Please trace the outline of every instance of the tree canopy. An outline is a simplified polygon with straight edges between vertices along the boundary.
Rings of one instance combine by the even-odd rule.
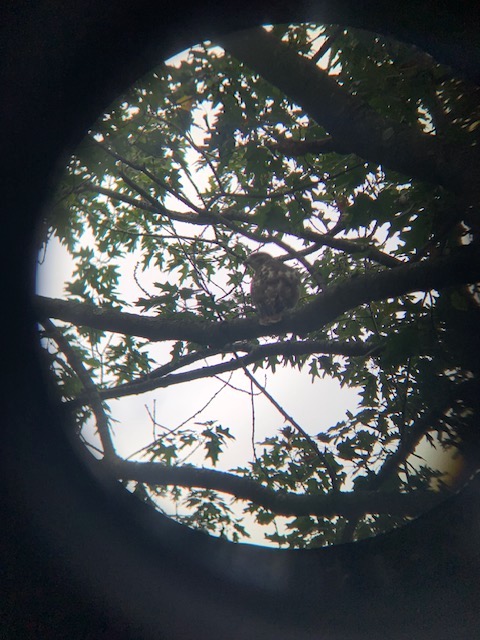
[[[35,297],[45,352],[75,431],[103,466],[143,500],[181,522],[236,541],[248,539],[250,527],[265,528],[265,539],[279,545],[310,547],[370,535],[407,522],[454,490],[425,453],[428,447],[460,456],[463,480],[477,469],[478,347],[480,265],[477,167],[480,145],[480,90],[418,48],[367,32],[330,25],[279,25],[230,35],[194,47],[140,79],[94,125],[70,159],[43,220],[42,241],[60,240],[75,264],[63,298]],[[317,431],[308,428],[283,405],[289,389],[274,397],[268,382],[283,370],[298,371],[315,390],[328,377],[359,393],[358,407],[335,424]],[[262,326],[249,298],[250,273],[244,261],[255,250],[266,251],[300,271],[303,286],[298,306],[277,323]],[[227,422],[217,420],[208,405],[225,391],[236,390],[244,401],[243,419],[252,443],[248,458],[226,468],[221,464],[236,435]],[[165,424],[151,403],[155,391],[181,385],[188,406],[190,385],[197,380],[213,381],[184,424]],[[133,456],[121,457],[116,442],[117,427],[135,433],[135,423],[122,417],[127,398],[148,393],[152,440]],[[255,403],[266,398],[279,415],[267,436],[255,416]],[[322,415],[321,401],[307,408],[314,415]]]

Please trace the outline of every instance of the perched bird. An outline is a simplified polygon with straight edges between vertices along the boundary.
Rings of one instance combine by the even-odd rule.
[[[251,298],[260,316],[260,324],[267,325],[279,322],[283,317],[286,311],[293,308],[298,301],[300,290],[300,276],[296,270],[284,264],[277,258],[262,252],[257,252],[249,256],[246,263],[254,272],[251,284]]]

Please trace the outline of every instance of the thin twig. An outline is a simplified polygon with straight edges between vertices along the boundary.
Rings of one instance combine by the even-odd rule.
[[[332,487],[337,492],[339,488],[337,477],[333,469],[326,458],[325,453],[321,452],[318,446],[311,437],[292,416],[289,415],[285,410],[273,397],[266,389],[265,386],[261,385],[245,366],[243,368],[245,374],[250,380],[279,412],[285,419],[288,422],[302,435],[327,471],[331,481]]]

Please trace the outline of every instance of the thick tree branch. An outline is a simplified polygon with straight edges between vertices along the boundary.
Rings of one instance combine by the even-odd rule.
[[[388,492],[358,491],[346,493],[336,492],[318,495],[301,495],[284,491],[277,491],[264,487],[254,480],[214,470],[183,466],[165,466],[155,462],[135,462],[117,460],[107,468],[119,479],[141,482],[149,485],[195,487],[214,490],[233,495],[236,499],[247,500],[272,511],[277,515],[290,516],[298,516],[313,515],[327,517],[338,515],[351,518],[369,514],[387,514],[401,516],[416,516],[443,500],[444,495],[433,491],[417,491],[407,494]]]
[[[298,54],[293,48],[262,28],[225,35],[217,40],[224,49],[282,91],[304,109],[309,115],[326,128],[337,151],[341,153],[354,153],[363,158],[383,165],[409,176],[444,186],[456,192],[478,192],[478,180],[475,171],[466,171],[465,167],[478,165],[478,149],[465,145],[447,144],[435,136],[421,133],[416,129],[382,116],[356,95],[351,94],[311,60]]]
[[[81,326],[145,338],[152,341],[183,340],[203,345],[220,346],[271,334],[281,334],[292,332],[300,334],[319,329],[332,322],[342,314],[368,302],[397,297],[411,292],[437,290],[450,286],[476,282],[480,280],[480,249],[473,245],[456,250],[450,255],[432,260],[409,264],[389,270],[353,277],[346,281],[329,287],[308,304],[286,317],[278,323],[267,328],[259,324],[257,319],[239,319],[226,322],[214,322],[205,320],[192,313],[177,313],[167,317],[146,317],[109,308],[99,308],[87,303],[80,303],[36,296],[35,303],[40,320],[46,317],[55,318]]]

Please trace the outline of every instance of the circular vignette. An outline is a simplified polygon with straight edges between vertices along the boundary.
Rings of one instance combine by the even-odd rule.
[[[401,16],[384,2],[360,13],[354,2],[299,5],[292,10],[289,3],[232,3],[222,12],[214,1],[187,10],[184,4],[166,14],[153,3],[106,2],[63,3],[54,10],[49,3],[7,3],[2,38],[9,58],[2,75],[7,97],[2,106],[4,145],[2,175],[5,179],[4,246],[5,301],[3,381],[5,426],[2,448],[2,521],[8,523],[2,533],[8,596],[1,599],[6,637],[95,637],[178,638],[318,638],[404,637],[413,632],[420,638],[462,637],[480,628],[476,586],[480,565],[473,541],[478,534],[478,488],[475,481],[458,496],[403,529],[374,539],[334,548],[304,552],[267,550],[228,544],[178,526],[143,506],[113,481],[95,478],[62,430],[62,417],[44,380],[37,353],[34,315],[30,298],[33,288],[34,222],[54,180],[56,166],[107,104],[152,64],[211,34],[262,23],[298,20],[335,21],[388,33],[414,42],[478,80],[475,64],[475,22],[468,13],[432,12],[433,3],[426,2]]]

